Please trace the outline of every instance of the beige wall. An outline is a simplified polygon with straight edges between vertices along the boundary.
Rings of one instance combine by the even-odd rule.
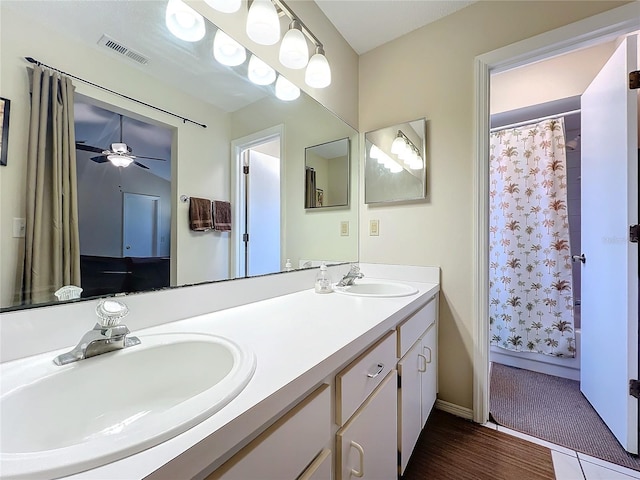
[[[427,120],[427,142],[428,196],[427,201],[395,206],[362,206],[360,218],[360,258],[362,262],[426,265],[439,265],[442,269],[439,342],[439,387],[441,400],[472,409],[473,341],[472,256],[475,240],[472,235],[474,205],[472,176],[473,172],[474,57],[493,50],[621,5],[625,2],[569,1],[529,1],[505,2],[481,1],[361,56],[359,76],[359,130],[363,132],[425,116]],[[380,219],[379,237],[371,237],[367,235],[369,219]]]
[[[614,51],[616,42],[608,42],[599,45],[562,55],[546,60],[496,74],[491,76],[491,83],[490,110],[491,114],[499,113],[561,99],[581,95]]]
[[[350,125],[358,130],[358,56],[324,15],[315,2],[307,0],[288,0],[287,3],[291,8],[323,44],[332,72],[332,84],[324,89],[309,88],[304,81],[304,69],[292,70],[282,66],[278,59],[278,46],[265,46],[254,43],[246,34],[245,26],[248,11],[244,2],[240,10],[233,14],[220,13],[210,7],[201,0],[187,0],[187,3],[236,40],[258,56],[273,68],[332,111]],[[284,33],[288,26],[287,17],[281,17],[281,28]]]
[[[180,284],[228,277],[229,234],[204,234],[188,230],[188,204],[177,202],[179,195],[201,196],[226,200],[230,196],[229,165],[230,121],[228,115],[213,107],[164,85],[110,55],[60,36],[45,27],[32,28],[27,18],[3,7],[0,27],[0,96],[11,99],[11,120],[8,144],[8,166],[0,168],[0,294],[0,305],[5,306],[11,304],[24,246],[24,239],[12,238],[12,222],[14,217],[25,218],[24,190],[26,181],[25,158],[27,149],[26,140],[29,118],[29,99],[25,56],[31,56],[70,73],[170,111],[174,111],[208,125],[207,130],[193,124],[184,124],[181,120],[74,80],[77,92],[114,107],[124,113],[134,116],[138,115],[174,130],[174,157],[180,161],[178,169],[174,163],[172,201],[173,223],[172,256],[179,259],[173,280]],[[216,259],[205,262],[201,259]]]
[[[349,206],[308,210],[304,209],[305,167],[304,152],[306,147],[348,137],[351,138],[351,158],[357,158],[357,135],[353,129],[334,116],[318,103],[306,95],[295,102],[286,104],[270,96],[232,114],[232,138],[237,139],[262,131],[280,124],[284,125],[285,146],[282,154],[284,161],[284,171],[282,177],[284,186],[282,235],[281,240],[283,261],[290,259],[295,267],[300,259],[344,261],[358,261],[358,242],[356,228],[358,217],[357,172],[358,162],[351,162],[350,193]],[[340,224],[343,220],[350,223],[350,236],[340,236]],[[313,124],[298,121],[301,118],[314,118]]]

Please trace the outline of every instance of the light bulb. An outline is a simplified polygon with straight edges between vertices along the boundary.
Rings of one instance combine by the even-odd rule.
[[[236,66],[242,64],[246,59],[246,52],[245,48],[221,30],[218,30],[215,35],[213,45],[213,53],[216,60],[223,65],[232,66]]]
[[[389,164],[388,167],[391,173],[398,173],[402,171],[404,169],[398,163],[392,160]]]
[[[126,168],[128,166],[133,162],[133,158],[127,156],[121,155],[108,155],[107,158],[114,166]]]
[[[409,166],[411,169],[416,170],[422,169],[424,164],[423,161],[422,157],[418,154],[415,159],[413,161]]]
[[[201,40],[204,36],[206,32],[204,18],[194,10],[180,0],[169,0],[166,10],[165,21],[167,27],[173,35],[182,40],[190,42],[195,42]]]
[[[271,0],[254,0],[248,12],[246,27],[246,32],[250,39],[259,44],[266,45],[272,45],[277,43],[280,39],[280,24],[278,15],[275,7]]]
[[[276,95],[280,100],[287,101],[291,101],[297,99],[300,95],[300,89],[287,79],[280,75],[276,81],[275,90]]]
[[[274,82],[276,78],[276,73],[274,69],[254,55],[251,55],[248,67],[248,76],[249,80],[258,85],[268,85]]]
[[[382,152],[378,146],[374,144],[372,144],[369,153],[370,158],[375,159],[377,160],[382,158],[381,156]]]
[[[391,145],[391,153],[398,155],[399,155],[404,151],[406,147],[406,143],[403,137],[399,135],[393,141]]]
[[[324,54],[324,51],[321,46],[316,46],[316,52],[309,60],[305,74],[305,80],[306,84],[313,88],[324,88],[331,84],[331,72],[329,64]]]
[[[288,31],[284,34],[279,52],[279,60],[283,66],[293,69],[301,69],[306,66],[309,60],[309,55],[307,43],[303,33],[300,29],[298,20],[293,20]]]
[[[233,13],[239,10],[241,4],[241,0],[204,0],[207,4],[216,10],[225,13]]]

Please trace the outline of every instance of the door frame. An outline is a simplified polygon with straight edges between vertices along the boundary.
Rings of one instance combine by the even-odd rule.
[[[474,82],[475,96],[474,115],[476,128],[474,138],[475,145],[474,184],[475,212],[473,224],[473,236],[475,240],[473,255],[473,300],[475,320],[473,336],[474,340],[473,365],[473,421],[484,424],[489,418],[489,358],[490,353],[489,312],[489,162],[490,111],[489,104],[490,75],[579,49],[599,44],[640,29],[640,19],[637,15],[637,2],[628,4],[481,55],[476,57],[474,63]]]
[[[243,164],[241,152],[246,149],[264,143],[277,137],[280,139],[280,217],[281,243],[280,247],[281,257],[286,249],[286,238],[283,234],[286,230],[286,217],[284,213],[286,209],[286,201],[285,188],[281,187],[286,185],[285,154],[285,131],[284,124],[280,124],[231,141],[231,188],[232,210],[232,224],[238,227],[231,230],[230,271],[233,278],[244,277],[244,272],[242,268],[243,262],[240,257],[244,249],[242,239],[241,222],[244,216],[243,209],[244,201],[243,197],[244,189],[241,172]]]

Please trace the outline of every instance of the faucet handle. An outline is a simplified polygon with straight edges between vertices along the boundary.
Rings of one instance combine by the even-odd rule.
[[[96,313],[99,319],[99,322],[102,327],[112,327],[117,326],[120,322],[129,312],[128,308],[124,303],[110,299],[102,299],[96,307]]]

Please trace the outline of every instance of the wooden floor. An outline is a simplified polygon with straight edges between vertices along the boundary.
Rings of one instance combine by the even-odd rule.
[[[546,448],[482,426],[438,410],[434,410],[431,415],[410,460],[402,480],[548,480],[556,480],[550,450]]]

